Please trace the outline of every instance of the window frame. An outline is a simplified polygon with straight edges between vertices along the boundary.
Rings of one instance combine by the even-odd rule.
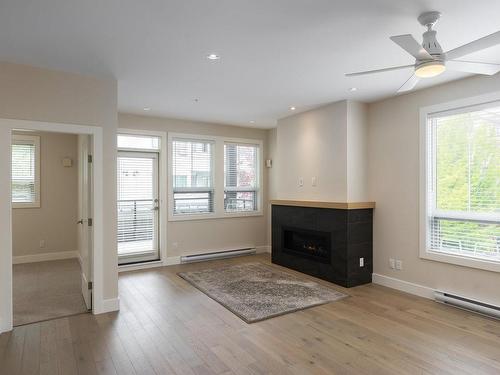
[[[254,142],[239,142],[229,141],[225,139],[222,146],[224,154],[225,154],[225,145],[245,146],[252,147],[256,148],[256,158],[255,162],[256,174],[256,185],[254,189],[236,188],[233,190],[226,190],[226,169],[225,163],[223,168],[224,176],[223,175],[224,183],[224,194],[226,194],[226,191],[243,192],[254,192],[256,199],[256,209],[249,211],[227,211],[224,206],[224,213],[227,215],[235,215],[247,213],[252,213],[260,211],[261,189],[261,175],[260,171],[262,170],[261,163],[261,146]]]
[[[493,93],[467,98],[420,108],[419,136],[420,140],[419,155],[420,163],[420,175],[419,198],[420,213],[419,222],[419,257],[423,259],[495,272],[500,272],[500,262],[463,255],[439,252],[431,250],[429,245],[430,231],[430,222],[429,217],[443,214],[447,217],[461,219],[486,219],[490,220],[496,218],[495,214],[485,213],[466,213],[449,211],[443,212],[433,209],[435,195],[429,196],[428,187],[431,178],[430,173],[435,170],[432,164],[435,160],[434,154],[435,150],[430,150],[433,144],[432,139],[431,123],[428,117],[436,114],[445,115],[457,114],[467,112],[471,109],[475,110],[490,106],[494,103],[500,101],[500,92]]]
[[[35,194],[35,201],[31,202],[12,202],[12,192],[11,195],[11,204],[13,209],[32,208],[41,208],[41,194],[40,187],[41,183],[40,168],[41,163],[40,156],[41,155],[40,148],[40,135],[16,134],[12,134],[11,148],[15,144],[23,144],[34,145],[35,149],[35,178],[34,182]],[[11,160],[10,162],[12,170],[12,148],[11,151]],[[13,180],[11,175],[11,190],[12,188],[12,182]]]
[[[216,206],[215,202],[216,198],[215,175],[216,174],[215,167],[216,147],[215,140],[210,137],[205,137],[189,135],[169,135],[169,171],[168,175],[170,179],[169,184],[169,219],[174,220],[180,218],[197,218],[195,219],[212,217],[216,211]],[[174,183],[173,168],[173,162],[174,158],[173,151],[173,142],[177,140],[189,142],[198,142],[213,143],[213,148],[211,153],[210,170],[211,189],[199,188],[186,188],[186,193],[193,192],[211,192],[213,201],[213,210],[208,212],[186,213],[174,213],[175,202],[174,195],[175,195],[173,183]]]
[[[182,133],[172,133],[168,132],[168,200],[169,204],[168,211],[168,221],[182,221],[212,219],[231,218],[241,217],[262,216],[262,200],[263,162],[263,141],[259,139],[249,139]],[[209,141],[213,142],[212,172],[213,192],[213,199],[214,211],[209,213],[183,214],[173,214],[174,205],[173,192],[173,150],[172,143],[174,139],[182,139],[196,141]],[[224,172],[224,143],[248,144],[257,146],[257,180],[258,184],[257,205],[257,210],[253,211],[226,212],[224,208],[224,191],[225,187]]]

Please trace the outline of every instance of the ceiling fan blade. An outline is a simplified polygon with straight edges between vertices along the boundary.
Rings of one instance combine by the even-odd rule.
[[[344,75],[349,77],[352,76],[368,75],[366,74],[379,73],[384,72],[397,70],[404,69],[412,67],[413,68],[414,67],[413,63],[412,65],[408,65],[392,67],[374,70],[351,73],[348,73]]]
[[[446,53],[448,59],[451,60],[456,59],[469,54],[500,44],[500,31],[494,33],[476,40],[464,45],[451,50]]]
[[[416,41],[414,37],[410,34],[404,34],[406,35],[392,36],[391,35],[390,39],[397,44],[402,48],[413,56],[418,60],[432,60],[433,58],[425,49],[421,44]]]
[[[414,74],[396,91],[399,92],[404,92],[412,90],[416,85],[419,81],[421,79]]]
[[[448,69],[464,72],[487,75],[494,75],[500,71],[500,64],[487,63],[455,60],[445,62]]]

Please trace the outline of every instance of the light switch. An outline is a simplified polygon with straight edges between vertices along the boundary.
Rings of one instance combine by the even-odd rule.
[[[72,167],[72,159],[70,158],[64,158],[63,157],[62,162],[63,167]]]

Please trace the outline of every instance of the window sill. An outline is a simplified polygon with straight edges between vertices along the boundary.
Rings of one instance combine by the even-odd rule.
[[[420,252],[420,258],[435,261],[471,268],[479,269],[492,272],[500,272],[500,262],[491,261],[459,255],[442,253],[430,250],[426,250]]]
[[[195,221],[200,220],[219,219],[239,218],[250,217],[254,217],[263,216],[262,211],[255,211],[253,212],[243,212],[227,213],[219,214],[211,213],[213,214],[189,215],[181,215],[177,216],[169,215],[168,222],[186,221]]]
[[[41,206],[39,202],[34,202],[36,203],[12,203],[12,209],[18,209],[35,208],[40,208]]]

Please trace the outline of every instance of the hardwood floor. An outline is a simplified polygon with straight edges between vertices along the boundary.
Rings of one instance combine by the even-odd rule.
[[[22,374],[176,374],[182,375],[211,374],[500,374],[500,322],[375,285],[345,289],[326,283],[341,291],[346,291],[351,297],[335,302],[249,325],[177,276],[176,272],[255,260],[270,262],[267,256],[260,255],[206,263],[200,263],[124,273],[120,275],[121,312],[95,316],[86,314],[18,327],[0,336],[0,371],[1,375]]]

